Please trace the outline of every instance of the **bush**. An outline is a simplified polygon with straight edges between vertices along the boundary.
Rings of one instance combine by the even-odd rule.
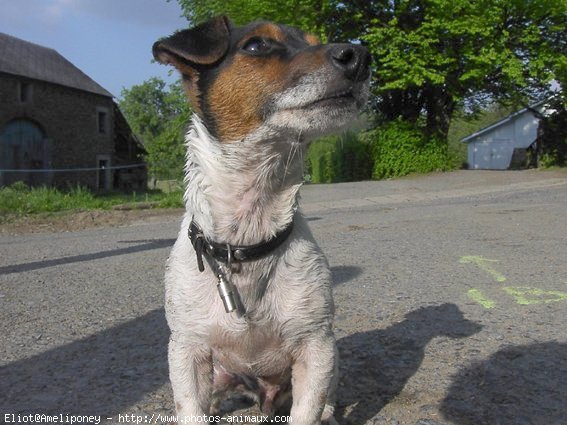
[[[361,137],[370,145],[373,162],[372,179],[381,179],[404,176],[413,173],[426,173],[436,171],[445,171],[457,167],[455,160],[450,158],[446,142],[428,138],[418,129],[409,124],[402,121],[395,121],[384,126],[364,133]]]
[[[335,136],[319,139],[310,146],[307,157],[308,180],[314,183],[323,183],[342,182],[399,177],[414,173],[426,173],[436,171],[443,171],[459,168],[460,160],[457,155],[448,153],[447,142],[428,138],[422,131],[408,123],[401,121],[396,121],[375,129],[357,134],[349,132],[339,137]]]
[[[327,137],[318,140],[312,143],[309,149],[307,159],[307,167],[310,181],[314,183],[323,183],[357,181],[370,179],[372,170],[372,159],[370,153],[370,148],[368,143],[358,138],[356,134],[349,132],[339,137],[335,136]]]

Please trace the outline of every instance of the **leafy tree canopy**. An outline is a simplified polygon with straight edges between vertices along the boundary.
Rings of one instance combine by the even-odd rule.
[[[159,78],[154,77],[138,85],[122,90],[119,106],[127,119],[132,129],[141,139],[148,154],[146,158],[151,173],[158,178],[169,179],[179,178],[182,174],[184,160],[183,133],[191,115],[191,111],[179,81],[166,88],[166,83]]]
[[[376,60],[376,71],[374,75],[374,92],[378,96],[376,110],[388,120],[401,117],[414,122],[425,117],[425,126],[430,132],[445,136],[453,112],[460,107],[474,108],[496,101],[524,103],[549,95],[550,83],[553,78],[564,84],[567,46],[566,26],[567,4],[564,0],[482,0],[478,1],[460,0],[395,1],[367,2],[365,8],[350,9],[348,15],[355,16],[356,24],[352,27],[362,34],[360,38],[367,43]],[[352,7],[351,1],[344,4]]]
[[[336,11],[335,1],[315,0],[287,0],[281,1],[259,0],[233,0],[229,1],[221,0],[178,0],[185,16],[192,22],[196,24],[204,21],[214,16],[223,14],[229,16],[236,25],[243,25],[256,20],[268,20],[294,26],[318,35],[325,42],[329,36],[328,18]]]

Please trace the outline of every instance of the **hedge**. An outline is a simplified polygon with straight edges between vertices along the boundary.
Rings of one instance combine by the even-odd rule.
[[[378,128],[356,134],[351,132],[339,137],[326,137],[313,142],[309,150],[307,158],[307,180],[316,183],[326,183],[356,181],[373,179],[377,180],[402,176],[414,173],[426,173],[434,171],[444,171],[457,168],[459,163],[458,158],[453,158],[448,154],[447,142],[432,139],[410,124],[400,121],[395,121]]]
[[[359,139],[356,134],[350,132],[338,137],[334,136],[320,139],[312,143],[309,150],[307,158],[307,166],[308,180],[314,183],[321,183],[342,182],[366,180],[371,179],[372,160],[370,156],[370,147],[368,143]]]

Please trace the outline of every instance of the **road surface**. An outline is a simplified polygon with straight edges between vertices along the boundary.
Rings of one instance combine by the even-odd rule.
[[[302,207],[329,261],[335,279],[336,331],[341,360],[337,418],[341,424],[435,425],[529,424],[556,425],[567,424],[567,176],[564,172],[459,172],[390,181],[307,186],[302,189]],[[163,312],[163,272],[165,260],[177,234],[179,216],[160,216],[121,227],[89,229],[76,232],[0,235],[0,413],[6,422],[18,418],[4,414],[45,413],[67,419],[97,414],[103,423],[156,422],[174,409],[167,373],[166,347],[168,334]]]

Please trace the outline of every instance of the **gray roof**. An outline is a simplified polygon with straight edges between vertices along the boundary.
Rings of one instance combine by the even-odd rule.
[[[0,72],[26,77],[32,79],[49,82],[105,96],[112,97],[112,94],[107,91],[56,51],[52,49],[19,39],[0,32]]]
[[[493,130],[509,122],[516,117],[527,112],[533,114],[534,109],[539,111],[540,108],[546,104],[547,100],[542,100],[527,107],[515,112],[504,118],[482,129],[477,131],[466,137],[461,139],[460,142],[466,143],[483,134]]]

